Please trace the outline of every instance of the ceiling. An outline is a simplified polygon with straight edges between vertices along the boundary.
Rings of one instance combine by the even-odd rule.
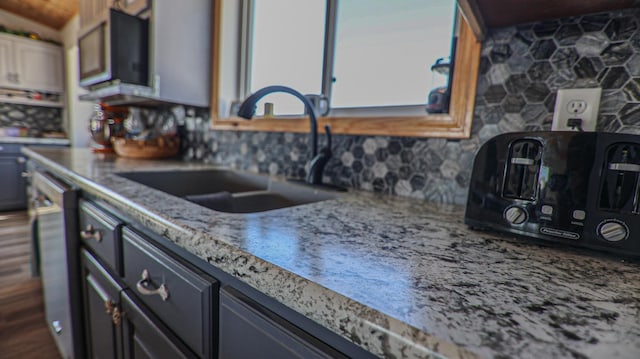
[[[78,12],[79,4],[79,0],[0,0],[0,9],[31,20],[50,27],[59,30]]]
[[[640,0],[516,0],[475,0],[488,26],[503,26],[546,19],[610,10],[640,6]],[[4,10],[58,30],[62,28],[78,11],[80,0],[0,0],[0,9]]]

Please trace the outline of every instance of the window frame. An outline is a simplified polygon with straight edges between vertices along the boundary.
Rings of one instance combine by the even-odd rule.
[[[374,135],[412,137],[469,138],[471,134],[471,126],[473,118],[481,44],[475,36],[464,17],[458,17],[459,26],[454,65],[449,113],[445,114],[428,114],[417,116],[383,116],[377,117],[335,116],[319,117],[318,124],[320,129],[329,124],[334,134],[360,135]],[[306,117],[294,117],[258,118],[248,121],[235,116],[225,118],[219,117],[220,71],[222,23],[222,0],[213,2],[211,77],[211,129],[219,130],[308,133],[310,124]]]

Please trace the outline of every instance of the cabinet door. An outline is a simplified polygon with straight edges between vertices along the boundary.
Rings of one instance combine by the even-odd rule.
[[[87,355],[90,358],[121,358],[121,317],[122,309],[119,303],[119,294],[122,289],[119,285],[87,250],[81,250],[83,282],[83,298],[85,314],[85,328]]]
[[[163,325],[160,321],[137,304],[127,289],[121,293],[122,308],[124,312],[123,319],[123,347],[124,359],[138,359],[149,358],[160,359],[197,358],[197,356],[190,352],[188,348]],[[187,322],[192,318],[182,318]]]
[[[0,86],[6,86],[10,87],[16,84],[15,83],[13,69],[13,55],[11,50],[12,48],[12,41],[4,37],[0,37]]]
[[[220,324],[219,359],[252,358],[346,358],[346,356],[275,314],[232,288],[227,287],[220,291]]]
[[[64,91],[63,79],[62,54],[60,47],[34,41],[26,40],[24,41],[15,41],[14,46],[16,65],[17,80],[18,82],[16,87],[29,90],[35,90],[58,93]]]
[[[5,210],[17,210],[26,208],[26,183],[22,175],[25,169],[24,157],[17,155],[11,155],[5,156],[0,154],[0,211]]]

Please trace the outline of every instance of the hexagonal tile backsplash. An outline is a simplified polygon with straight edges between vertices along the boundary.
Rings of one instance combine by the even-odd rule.
[[[479,146],[491,137],[504,132],[550,130],[557,90],[563,88],[603,87],[597,130],[640,134],[640,10],[626,10],[561,19],[492,30],[483,45],[471,139],[457,140],[359,136],[334,136],[333,156],[325,171],[325,182],[395,195],[415,197],[437,202],[464,204],[474,155]],[[304,134],[214,131],[208,132],[205,126],[189,132],[185,159],[217,162],[238,168],[293,177],[303,178],[308,159],[308,136]],[[326,140],[321,136],[320,145]]]

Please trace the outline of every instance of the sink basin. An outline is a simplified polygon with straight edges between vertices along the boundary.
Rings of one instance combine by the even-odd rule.
[[[198,171],[175,171],[131,172],[117,173],[119,176],[172,195],[183,198],[189,201],[216,211],[232,213],[254,213],[317,202],[337,198],[337,192],[320,189],[307,185],[272,180],[267,176],[230,170],[215,169]]]

